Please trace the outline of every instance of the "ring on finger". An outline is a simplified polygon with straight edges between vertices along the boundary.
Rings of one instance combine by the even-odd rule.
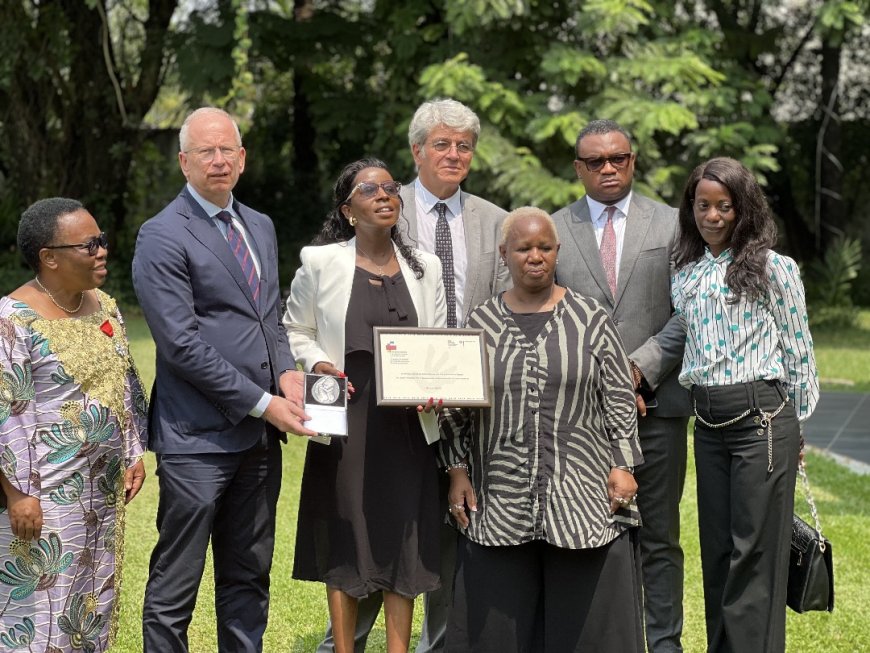
[[[452,509],[458,510],[462,510],[464,508],[464,504],[453,504],[452,507]]]

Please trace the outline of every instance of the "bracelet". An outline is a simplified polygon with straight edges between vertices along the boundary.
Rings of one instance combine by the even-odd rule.
[[[632,380],[636,389],[640,387],[642,383],[643,379],[643,374],[637,364],[633,360],[629,360],[632,377]]]
[[[469,467],[467,463],[463,462],[459,462],[445,466],[445,471],[448,472],[454,469],[463,469],[468,475],[469,471]]]
[[[629,473],[633,475],[634,473],[634,467],[627,466],[623,465],[613,465],[612,467],[613,469],[617,469],[628,472]]]

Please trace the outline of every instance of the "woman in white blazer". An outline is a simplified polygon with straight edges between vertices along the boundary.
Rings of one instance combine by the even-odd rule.
[[[439,578],[437,469],[434,448],[428,444],[438,438],[435,413],[376,405],[372,326],[445,327],[446,308],[440,259],[404,244],[396,225],[401,215],[400,187],[380,160],[366,158],[346,166],[335,183],[333,208],[313,246],[302,248],[300,266],[293,281],[284,320],[294,358],[309,372],[346,376],[354,388],[348,407],[348,438],[332,438],[328,445],[309,442],[302,482],[293,578],[325,582],[337,653],[352,652],[358,600],[374,592],[383,592],[388,652],[408,650],[414,596],[438,588]]]

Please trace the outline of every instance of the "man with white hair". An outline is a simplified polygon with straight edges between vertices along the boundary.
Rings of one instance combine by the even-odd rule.
[[[442,263],[449,327],[462,327],[473,308],[511,285],[509,271],[498,256],[501,228],[506,212],[488,201],[461,190],[460,186],[468,174],[480,133],[480,120],[470,108],[453,99],[437,99],[425,102],[417,109],[409,125],[409,143],[418,173],[416,181],[402,186],[403,218],[399,223],[400,229],[407,228],[409,236],[419,249],[438,255]],[[452,594],[457,531],[446,523],[441,530],[441,589],[424,596],[425,615],[417,653],[444,651],[447,618]],[[367,637],[380,609],[380,595],[359,601],[355,647],[356,653],[364,652]],[[445,473],[440,488],[443,514],[447,514],[447,494],[449,482]],[[327,653],[333,650],[331,628],[317,653]]]
[[[151,557],[143,609],[143,647],[146,652],[181,653],[188,651],[188,631],[210,541],[213,549],[217,635],[219,652],[260,652],[267,621],[277,499],[281,483],[281,444],[286,432],[315,435],[303,426],[301,373],[296,371],[281,317],[283,308],[279,293],[276,236],[271,219],[236,200],[232,191],[245,167],[246,155],[236,122],[220,108],[204,107],[189,115],[180,129],[179,163],[188,183],[174,200],[140,228],[133,263],[133,284],[156,345],[156,376],[151,397],[148,448],[156,453],[159,485],[158,540]]]

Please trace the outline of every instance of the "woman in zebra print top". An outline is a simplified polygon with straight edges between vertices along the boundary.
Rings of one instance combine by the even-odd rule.
[[[639,525],[633,467],[643,462],[638,441],[636,407],[629,363],[614,325],[601,305],[554,283],[558,240],[551,218],[539,209],[524,206],[505,219],[500,253],[511,273],[514,287],[473,310],[466,326],[485,330],[493,395],[493,408],[483,410],[453,409],[442,422],[441,455],[451,477],[450,512],[460,529],[454,599],[448,629],[449,651],[527,651],[543,646],[544,651],[643,651],[639,564],[633,528]]]

